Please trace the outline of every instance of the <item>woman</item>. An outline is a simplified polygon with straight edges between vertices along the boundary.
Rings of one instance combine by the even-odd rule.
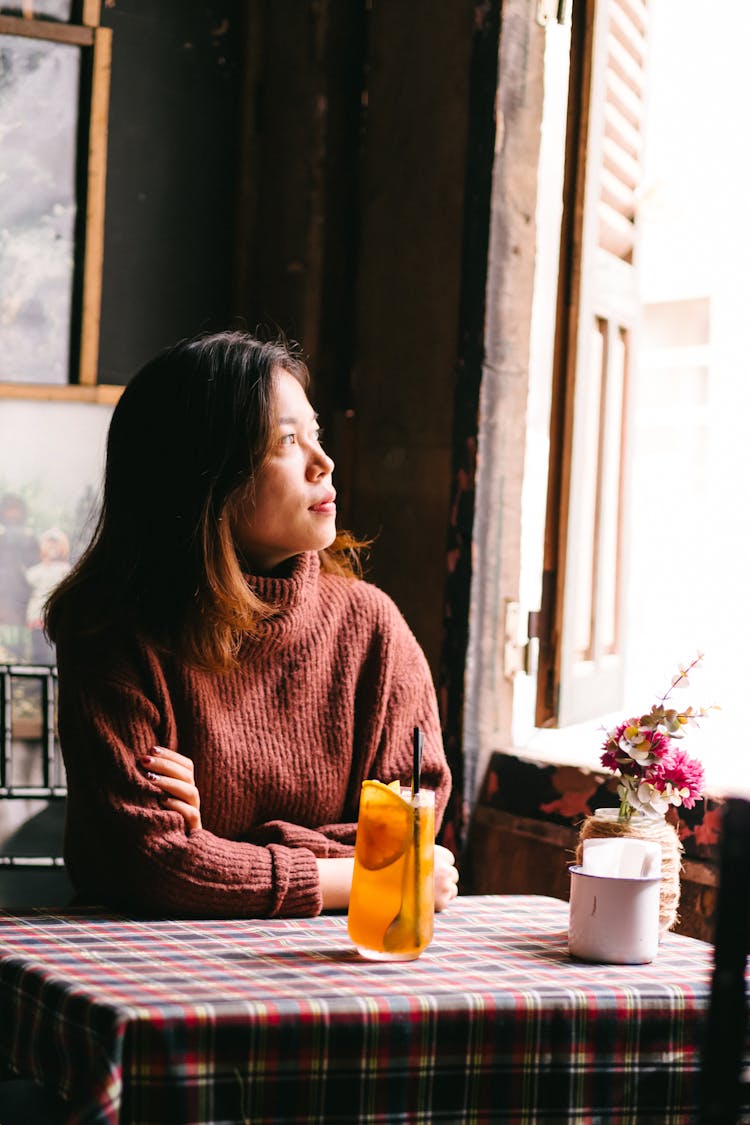
[[[122,393],[109,429],[102,513],[91,545],[48,602],[46,624],[59,656],[59,736],[69,782],[64,855],[80,899],[134,911],[215,916],[309,915],[348,904],[360,784],[365,778],[410,780],[413,727],[425,731],[423,786],[435,789],[438,824],[451,785],[442,747],[434,690],[424,655],[388,596],[355,576],[356,542],[336,533],[332,462],[321,446],[317,418],[307,398],[308,369],[289,348],[231,331],[180,343],[145,366]],[[441,909],[455,896],[457,876],[451,853],[439,847],[436,859],[436,906]]]

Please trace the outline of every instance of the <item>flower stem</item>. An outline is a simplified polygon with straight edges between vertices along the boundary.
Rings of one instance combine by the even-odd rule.
[[[660,698],[660,702],[664,704],[678,683],[683,679],[687,680],[689,673],[700,664],[703,658],[703,654],[699,653],[684,669],[680,668],[680,674],[670,686],[664,695]]]

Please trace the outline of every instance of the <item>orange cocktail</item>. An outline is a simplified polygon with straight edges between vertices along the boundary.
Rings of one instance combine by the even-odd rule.
[[[416,958],[432,939],[434,911],[434,792],[421,790],[416,794],[394,782],[389,786],[368,779],[362,786],[356,842],[354,870],[348,917],[348,930],[350,938],[363,956],[384,960],[404,960]]]

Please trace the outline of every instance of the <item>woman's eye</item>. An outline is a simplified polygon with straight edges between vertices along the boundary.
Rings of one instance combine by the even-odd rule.
[[[287,433],[280,438],[280,444],[285,445],[292,445],[296,443],[296,433]]]

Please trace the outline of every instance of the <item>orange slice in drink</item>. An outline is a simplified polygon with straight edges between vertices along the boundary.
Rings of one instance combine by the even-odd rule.
[[[400,797],[400,783],[396,781],[387,785],[375,780],[366,780],[362,786],[356,845],[356,856],[360,864],[368,870],[379,870],[396,861],[403,853],[410,838],[411,814],[410,806]]]

